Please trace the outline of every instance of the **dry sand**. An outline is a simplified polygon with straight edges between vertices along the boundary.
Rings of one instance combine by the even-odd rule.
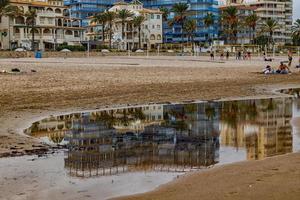
[[[6,74],[0,74],[0,157],[35,153],[42,148],[37,140],[21,135],[23,128],[29,126],[32,121],[48,115],[62,112],[97,108],[114,105],[191,100],[197,99],[204,100],[234,97],[244,97],[258,95],[273,95],[272,90],[281,87],[300,86],[300,74],[295,68],[292,75],[263,75],[258,73],[266,64],[258,58],[248,61],[238,61],[232,60],[224,62],[210,62],[207,58],[185,57],[103,57],[86,59],[82,58],[62,59],[49,58],[40,60],[28,59],[0,59],[0,71],[9,70],[14,67],[20,68],[24,73],[18,75]],[[299,169],[300,165],[298,153],[257,162],[248,162],[216,169],[206,173],[199,173],[162,188],[162,189],[143,197],[151,199],[159,199],[187,197],[186,199],[199,199],[200,195],[204,199],[216,199],[231,198],[235,196],[239,199],[267,198],[274,193],[273,199],[290,199],[299,197],[300,185]],[[263,173],[267,174],[267,182],[248,179]],[[272,174],[268,176],[268,171],[262,170],[273,165],[279,170],[271,170]],[[255,185],[256,192],[248,193],[252,187],[246,187],[242,184]],[[228,188],[233,185],[238,185],[237,192],[234,187]],[[279,63],[274,62],[270,64],[274,67]],[[0,190],[6,190],[5,186],[1,186]],[[31,72],[32,68],[38,72]],[[286,58],[278,58],[279,61]],[[184,194],[188,196],[180,196]]]

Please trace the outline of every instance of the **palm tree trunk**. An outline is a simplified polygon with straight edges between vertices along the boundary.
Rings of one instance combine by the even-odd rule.
[[[132,41],[130,49],[131,51],[134,46],[134,26],[132,23],[131,28],[131,39]]]
[[[140,25],[138,29],[139,33],[139,49],[141,49],[141,27]]]
[[[183,36],[184,30],[183,32],[184,28],[184,24],[182,21],[181,26],[181,41],[182,45],[181,43],[182,47],[182,50],[181,48],[182,52],[183,54],[183,48],[184,38],[184,34]]]
[[[11,28],[10,23],[11,17],[8,17],[8,32],[9,40],[8,38],[9,45],[9,49],[11,52],[11,29],[10,31]]]
[[[31,28],[32,34],[32,51],[35,51],[35,47],[34,42],[35,38],[34,27],[34,21]]]
[[[111,42],[112,36],[112,23],[110,23],[109,28],[109,46],[111,50],[112,44],[112,40]]]
[[[105,31],[104,28],[105,30],[105,25],[106,24],[102,23],[102,41],[104,46],[105,36]]]
[[[124,40],[124,31],[125,33],[124,28],[125,24],[122,22],[122,40]]]

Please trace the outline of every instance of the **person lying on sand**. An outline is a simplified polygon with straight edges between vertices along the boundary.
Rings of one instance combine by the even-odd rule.
[[[276,70],[276,73],[281,74],[287,74],[291,71],[290,70],[287,65],[286,65],[282,62],[281,61],[279,68],[278,66],[278,70]]]
[[[272,58],[268,58],[264,56],[264,61],[268,62],[272,62],[274,60]]]

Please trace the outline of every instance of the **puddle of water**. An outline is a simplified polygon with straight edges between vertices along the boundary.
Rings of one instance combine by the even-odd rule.
[[[248,160],[257,160],[273,156],[300,151],[300,99],[294,98],[274,98],[272,99],[242,100],[236,101],[189,103],[190,104],[157,104],[99,111],[77,113],[52,117],[36,122],[24,132],[30,135],[41,139],[47,143],[63,144],[67,146],[66,152],[57,159],[62,164],[60,168],[69,178],[76,177],[86,178],[91,177],[108,177],[119,176],[124,188],[128,189],[132,186],[125,186],[123,181],[134,175],[142,186],[146,182],[145,175],[151,173],[156,178],[166,176],[162,181],[157,180],[154,184],[156,186],[174,179],[178,174],[201,169],[216,165],[225,164]],[[154,186],[134,191],[129,194],[146,191]],[[114,190],[114,195],[120,194]]]
[[[68,148],[64,160],[65,168],[71,176],[97,176],[139,171],[146,171],[183,172],[218,164],[231,163],[239,161],[263,159],[267,157],[299,151],[300,147],[299,139],[300,121],[300,100],[289,98],[276,98],[272,99],[244,100],[234,101],[160,105],[156,104],[139,107],[132,107],[90,112],[77,113],[48,118],[35,123],[25,131],[29,135],[40,138],[47,143],[65,144]]]

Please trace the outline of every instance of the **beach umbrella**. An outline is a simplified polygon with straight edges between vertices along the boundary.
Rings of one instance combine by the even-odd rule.
[[[62,49],[61,52],[71,52],[71,50],[67,49]]]
[[[26,51],[26,50],[22,48],[18,48],[14,50],[17,52],[21,52]]]
[[[104,53],[108,53],[111,52],[107,49],[102,49],[101,52]]]

